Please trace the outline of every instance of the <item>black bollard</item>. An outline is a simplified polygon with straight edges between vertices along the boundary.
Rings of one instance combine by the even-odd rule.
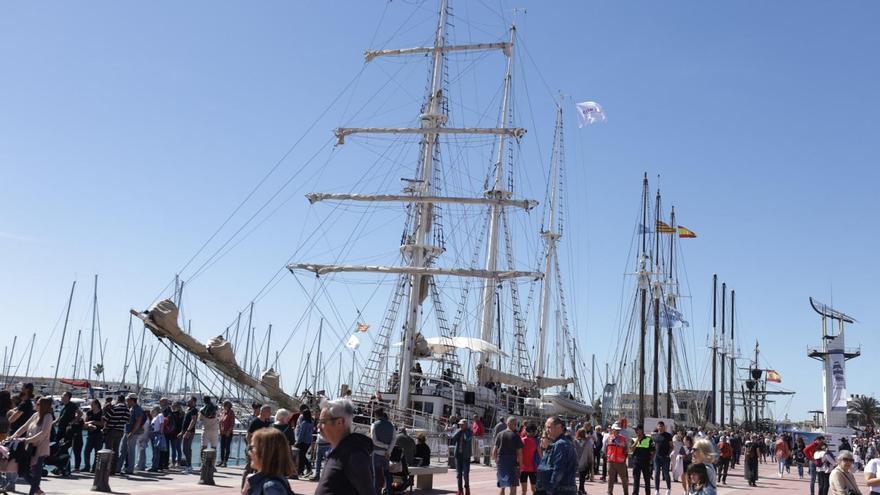
[[[207,448],[201,451],[201,461],[200,478],[197,484],[210,485],[216,485],[213,476],[215,470],[216,450],[212,448]]]
[[[454,455],[455,447],[456,446],[451,445],[449,446],[448,447],[448,459],[447,464],[450,469],[455,469],[456,467],[456,460]]]
[[[483,464],[487,466],[491,466],[491,448],[487,445],[485,445],[483,451]]]
[[[97,452],[95,462],[95,471],[93,483],[91,491],[107,492],[111,492],[109,484],[109,479],[110,475],[113,470],[112,462],[114,457],[114,451],[109,449],[102,449]]]

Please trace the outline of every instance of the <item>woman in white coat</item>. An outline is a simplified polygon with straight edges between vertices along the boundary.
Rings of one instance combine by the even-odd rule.
[[[53,422],[52,409],[52,399],[48,397],[38,398],[36,411],[25,424],[20,427],[10,438],[20,438],[32,445],[35,449],[28,474],[25,478],[31,485],[29,495],[43,495],[40,485],[44,461],[50,452],[49,446]]]

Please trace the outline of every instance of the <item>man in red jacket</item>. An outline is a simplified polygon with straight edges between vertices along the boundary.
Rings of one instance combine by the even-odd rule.
[[[816,467],[813,456],[820,446],[824,445],[825,441],[825,437],[822,435],[818,435],[814,441],[804,448],[804,453],[809,466],[810,480],[810,495],[815,495],[815,483],[817,478]]]
[[[472,445],[473,463],[480,463],[481,450],[479,447],[483,441],[485,433],[485,428],[478,414],[473,414],[473,421],[471,426],[472,436]]]

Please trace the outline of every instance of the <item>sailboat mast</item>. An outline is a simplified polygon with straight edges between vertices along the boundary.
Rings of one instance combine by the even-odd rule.
[[[323,320],[323,316],[320,321],[319,326],[317,345],[317,351],[316,356],[314,377],[312,391],[313,393],[317,393],[319,371],[321,362],[320,355],[321,357],[321,348],[324,318]]]
[[[425,131],[422,150],[421,176],[418,191],[419,196],[430,196],[433,171],[434,151],[439,135],[436,129],[445,124],[447,117],[442,112],[443,93],[441,89],[443,68],[443,49],[445,41],[445,29],[447,21],[447,0],[441,0],[432,56],[431,82],[425,112],[420,117],[422,129],[435,129],[435,131]],[[420,296],[423,277],[421,273],[412,273],[403,342],[399,392],[397,406],[402,409],[408,409],[411,384],[411,371],[413,363],[416,336],[421,304]],[[427,253],[437,248],[426,245],[426,239],[431,227],[433,203],[427,202],[416,205],[418,216],[412,241],[404,246],[404,252],[409,251],[411,268],[424,268],[427,264]]]
[[[497,260],[499,240],[499,228],[503,206],[497,202],[490,205],[489,230],[486,251],[486,259],[485,270],[494,272],[497,268]],[[488,342],[492,341],[493,325],[493,304],[495,300],[495,289],[499,281],[495,277],[485,279],[483,288],[482,297],[481,339]],[[502,133],[498,137],[498,142],[495,166],[495,177],[492,185],[485,193],[486,198],[503,199],[510,198],[512,192],[507,190],[503,187],[504,173],[504,155],[506,140],[506,135]],[[504,129],[508,126],[509,99],[512,77],[512,66],[513,60],[512,51],[516,29],[515,25],[510,28],[510,48],[507,52],[507,62],[503,90],[503,96],[499,121],[499,128]],[[489,364],[491,353],[483,352],[480,358],[482,365],[481,369],[485,369]],[[485,382],[484,377],[480,377],[479,382]]]
[[[720,424],[722,428],[725,426],[725,392],[726,348],[726,292],[726,283],[722,283],[722,292],[721,315],[722,328],[721,332],[720,381]]]
[[[655,252],[653,258],[653,271],[655,278],[652,289],[652,294],[654,310],[653,361],[652,359],[653,371],[652,417],[659,417],[659,367],[660,329],[660,310],[661,294],[662,290],[660,273],[660,231],[659,226],[660,216],[661,196],[658,188],[656,196],[655,217]]]
[[[544,274],[542,285],[542,304],[540,314],[540,325],[538,339],[538,366],[536,374],[538,378],[546,376],[545,363],[545,344],[546,336],[550,323],[550,310],[551,291],[553,276],[552,272],[555,258],[556,242],[561,236],[556,230],[557,195],[558,181],[558,172],[560,153],[559,146],[562,127],[562,106],[557,106],[556,124],[551,161],[550,213],[548,226],[542,234],[546,243]]]
[[[641,248],[639,266],[640,308],[640,327],[638,383],[639,381],[638,424],[643,424],[645,415],[645,351],[647,328],[647,291],[648,287],[647,270],[646,238],[647,234],[647,218],[648,186],[647,173],[645,173],[643,180],[642,205]]]
[[[73,369],[71,378],[76,380],[77,375],[77,371],[79,360],[79,350],[81,339],[82,329],[79,329],[78,331],[76,344],[75,349]]]
[[[731,290],[731,297],[730,324],[731,331],[730,334],[731,338],[730,359],[730,424],[732,427],[735,423],[735,398],[734,394],[735,384],[735,362],[736,358],[734,332],[735,312],[735,290]]]
[[[717,387],[716,383],[717,371],[717,349],[716,345],[717,325],[717,274],[713,274],[712,319],[713,319],[712,328],[712,368],[711,387],[712,391],[711,402],[711,421],[714,423],[716,419],[716,409]]]
[[[672,320],[667,313],[667,359],[666,388],[667,392],[666,403],[666,413],[665,417],[672,418],[672,396],[673,392],[672,388],[673,344]],[[670,236],[669,257],[668,286],[666,303],[669,308],[676,309],[675,302],[674,271],[673,272],[674,256],[674,251],[675,239],[678,233],[674,232]],[[675,230],[676,228],[674,204],[671,207],[670,226]]]
[[[69,319],[69,315],[72,303],[72,299],[75,289],[76,281],[74,281],[72,285],[65,317],[65,321],[63,327],[62,335],[56,362],[51,390],[51,395],[55,394],[57,382],[58,371],[60,364],[61,354],[63,350],[64,342]]]
[[[123,366],[123,370],[121,380],[121,385],[124,385],[126,380],[126,375],[128,367],[129,351],[132,329],[132,319],[133,315],[129,314],[129,320],[125,350],[125,356]]]
[[[97,289],[98,275],[95,273],[94,282],[94,286],[92,315],[89,357],[89,361],[87,377],[90,382],[92,376],[95,330],[95,326],[97,313]]]
[[[267,340],[265,356],[265,365],[264,369],[269,370],[269,350],[271,345],[272,327],[271,322],[268,327],[267,334]],[[228,334],[228,328],[227,331]]]
[[[23,376],[27,377],[29,374],[32,356],[33,351],[35,343],[35,339],[36,333],[33,333],[32,336],[28,358],[25,374]]]
[[[248,324],[247,325],[245,341],[246,347],[245,351],[244,364],[243,368],[246,373],[251,374],[248,366],[249,362],[250,351],[251,343],[251,338],[252,320],[254,303],[255,302],[251,301],[249,308]]]

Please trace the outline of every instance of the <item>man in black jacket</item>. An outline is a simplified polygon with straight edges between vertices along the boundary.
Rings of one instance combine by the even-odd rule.
[[[327,454],[315,495],[374,495],[372,465],[371,460],[373,443],[370,437],[350,431],[355,411],[351,402],[346,399],[337,399],[332,401],[324,401],[321,405],[321,411],[318,423],[320,434],[331,444],[331,451]]]

